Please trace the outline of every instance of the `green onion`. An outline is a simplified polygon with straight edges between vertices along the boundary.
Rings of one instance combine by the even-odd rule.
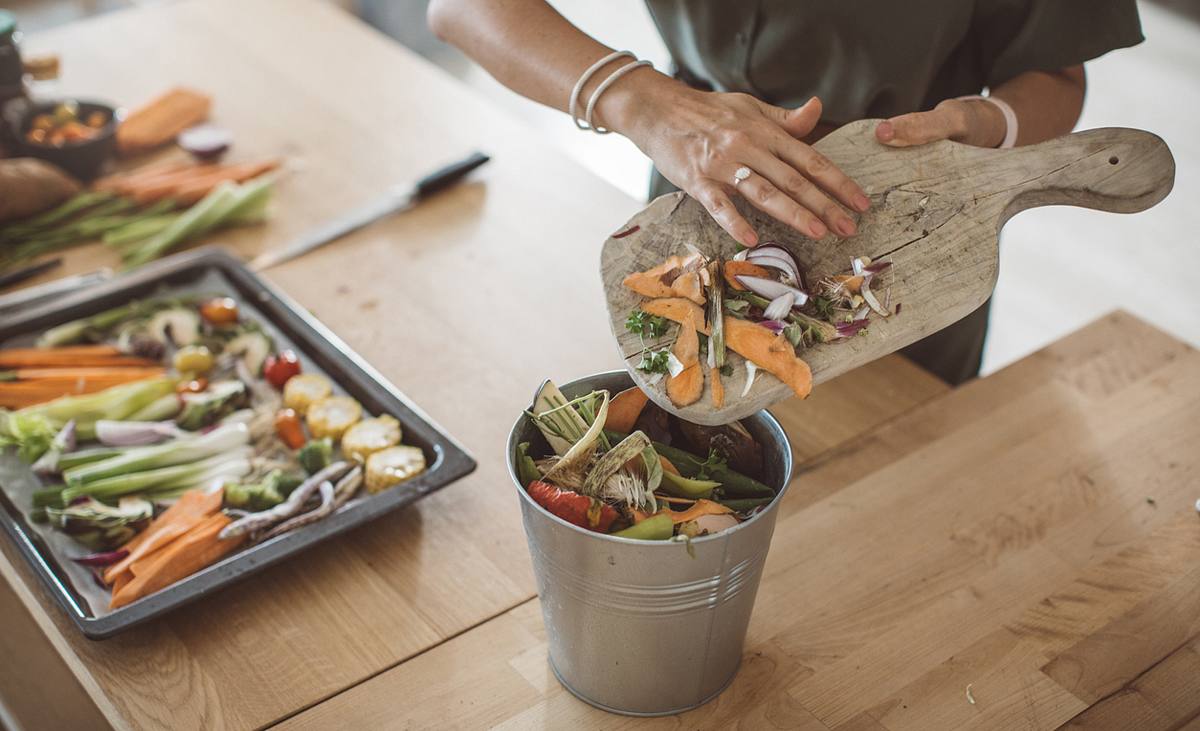
[[[72,488],[99,480],[142,470],[149,470],[192,462],[225,453],[249,443],[249,432],[247,426],[239,423],[225,425],[196,438],[179,439],[160,445],[130,448],[118,456],[79,466],[63,472],[64,481]]]

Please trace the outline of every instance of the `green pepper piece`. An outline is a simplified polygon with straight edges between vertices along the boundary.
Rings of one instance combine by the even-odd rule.
[[[612,534],[620,537],[643,540],[652,540],[659,541],[668,540],[673,536],[674,525],[670,516],[665,513],[658,513],[634,525]]]
[[[517,458],[516,463],[518,478],[523,487],[527,488],[530,483],[534,481],[540,480],[542,476],[533,459],[528,454],[528,450],[531,445],[527,442],[518,444],[516,455]]]
[[[679,476],[664,470],[662,486],[665,491],[674,496],[692,499],[710,498],[714,489],[719,487],[721,483],[708,480],[699,480]]]
[[[754,498],[742,499],[720,500],[717,502],[730,508],[736,512],[745,512],[762,505],[770,503],[775,498],[771,497],[765,498]]]

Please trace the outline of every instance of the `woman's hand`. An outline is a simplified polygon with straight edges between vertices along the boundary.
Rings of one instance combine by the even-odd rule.
[[[651,158],[663,176],[703,204],[715,221],[740,243],[751,247],[758,243],[758,235],[733,204],[729,196],[737,192],[758,209],[814,239],[822,238],[831,230],[842,236],[854,235],[857,226],[842,206],[860,212],[867,211],[870,202],[857,184],[801,139],[812,131],[821,116],[821,103],[815,98],[794,111],[772,106],[745,94],[700,92],[673,82],[650,93],[639,92],[622,95],[615,85],[609,107],[600,109],[604,122],[631,139]],[[749,177],[735,184],[735,171],[744,166],[752,171]]]
[[[895,147],[904,147],[923,144],[947,139],[979,147],[998,147],[1004,139],[1007,130],[1003,113],[992,103],[981,100],[965,100],[951,99],[940,102],[933,110],[902,115],[880,122],[876,127],[876,137],[881,143]]]

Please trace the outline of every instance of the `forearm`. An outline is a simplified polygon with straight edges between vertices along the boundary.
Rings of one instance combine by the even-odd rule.
[[[543,0],[432,0],[429,9],[429,24],[437,36],[461,49],[505,86],[524,96],[561,111],[568,111],[570,94],[578,79],[592,64],[613,51],[574,26]],[[650,68],[641,68],[625,76],[604,95],[604,103],[597,106],[596,123],[607,127],[618,126],[631,111],[633,90],[644,99],[649,86],[677,83]],[[595,88],[616,69],[632,61],[621,57],[598,71],[581,93],[580,102],[584,106]]]
[[[1054,72],[1029,72],[1021,74],[993,89],[990,94],[1008,103],[1012,107],[1019,122],[1017,145],[1028,145],[1070,133],[1080,117],[1086,88],[1086,81],[1083,66],[1079,65]]]

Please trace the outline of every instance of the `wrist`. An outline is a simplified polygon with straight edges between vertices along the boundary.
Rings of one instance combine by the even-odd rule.
[[[995,104],[985,99],[977,98],[962,101],[966,108],[966,115],[967,121],[965,138],[963,142],[976,146],[991,148],[999,148],[1005,139],[1008,131],[1008,122],[1003,112]]]
[[[665,112],[663,104],[668,99],[676,96],[682,91],[692,91],[680,82],[648,66],[631,72],[607,90],[597,102],[595,116],[599,124],[637,142],[653,122],[660,121]]]

